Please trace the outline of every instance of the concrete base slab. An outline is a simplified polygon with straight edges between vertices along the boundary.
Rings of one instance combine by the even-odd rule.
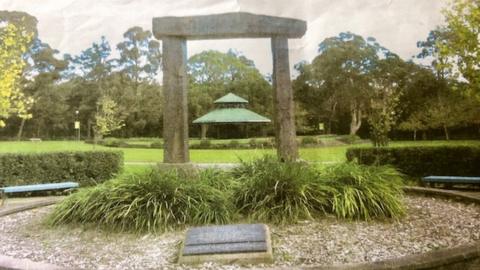
[[[212,226],[193,228],[187,231],[186,237],[181,249],[178,262],[181,264],[198,264],[206,262],[214,262],[226,264],[246,264],[273,263],[273,256],[270,232],[268,226],[261,224],[242,224],[238,225]]]

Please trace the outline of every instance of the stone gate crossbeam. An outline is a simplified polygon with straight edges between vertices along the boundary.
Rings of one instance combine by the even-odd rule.
[[[163,46],[163,86],[165,107],[164,114],[164,163],[184,163],[189,162],[188,142],[187,85],[186,66],[187,57],[186,46],[186,40],[211,39],[254,38],[271,38],[273,62],[274,123],[275,127],[277,152],[281,161],[292,161],[298,159],[298,152],[295,134],[294,108],[288,53],[288,38],[300,38],[306,33],[306,22],[301,20],[240,12],[200,16],[172,17],[161,17],[153,19],[153,33],[156,38],[162,40]]]

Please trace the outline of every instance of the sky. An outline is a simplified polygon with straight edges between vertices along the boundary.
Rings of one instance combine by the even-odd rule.
[[[349,31],[367,37],[375,37],[379,43],[407,60],[419,52],[415,42],[426,39],[428,32],[444,22],[441,10],[447,5],[447,0],[223,0],[60,0],[0,0],[0,10],[24,11],[38,18],[38,29],[40,38],[62,53],[77,54],[90,46],[92,42],[99,41],[102,34],[106,37],[113,49],[122,39],[123,33],[132,26],[139,26],[151,30],[153,17],[170,16],[202,15],[229,12],[245,12],[301,19],[307,21],[307,31],[303,39],[289,39],[290,53],[290,65],[293,71],[293,65],[303,60],[311,61],[317,54],[318,44],[326,38],[338,35],[341,32]],[[210,49],[225,52],[231,48],[251,59],[263,75],[272,74],[272,59],[269,39],[236,39],[234,40],[222,40],[188,41],[187,46],[189,56]]]

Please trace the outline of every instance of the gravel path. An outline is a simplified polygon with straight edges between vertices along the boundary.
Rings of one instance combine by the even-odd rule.
[[[480,240],[480,206],[449,201],[442,199],[408,195],[405,199],[409,214],[400,221],[390,222],[341,222],[331,217],[324,218],[318,221],[307,221],[294,225],[283,227],[271,226],[276,266],[323,264],[337,264],[380,260],[475,242]],[[36,261],[46,262],[69,268],[92,269],[190,269],[175,264],[176,254],[184,231],[180,231],[158,235],[136,235],[108,233],[66,227],[54,230],[42,226],[42,220],[53,207],[45,207],[0,218],[0,254],[17,258],[26,258]],[[239,266],[203,264],[198,269],[239,269]]]

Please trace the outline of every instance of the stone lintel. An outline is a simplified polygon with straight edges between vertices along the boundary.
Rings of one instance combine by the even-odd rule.
[[[153,18],[153,34],[158,39],[162,39],[169,36],[180,36],[189,39],[218,39],[241,38],[266,38],[274,36],[282,36],[288,38],[300,38],[306,33],[306,22],[302,20],[264,15],[259,15],[243,12],[235,12],[233,13],[227,13],[210,15],[175,17],[161,17]]]

